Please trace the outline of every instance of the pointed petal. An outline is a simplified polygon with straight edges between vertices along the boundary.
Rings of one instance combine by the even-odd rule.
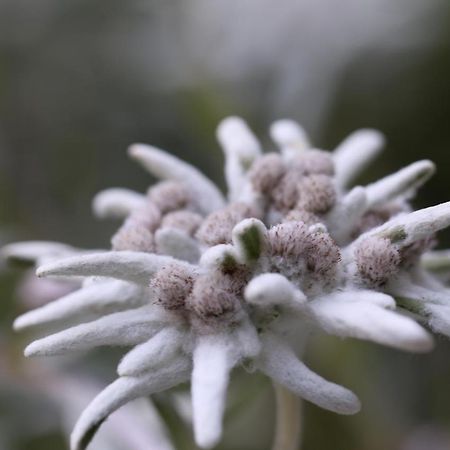
[[[266,273],[253,278],[246,287],[244,296],[247,302],[257,305],[266,306],[284,305],[293,307],[294,309],[302,308],[306,300],[305,295],[286,278],[282,275],[277,273]]]
[[[402,169],[397,172],[379,180],[371,184],[366,187],[366,192],[368,203],[368,207],[374,207],[382,204],[397,197],[407,195],[413,192],[426,182],[435,172],[435,166],[430,160],[423,160],[414,163]]]
[[[175,328],[168,327],[163,329],[156,334],[149,340],[137,346],[125,355],[118,367],[118,374],[121,376],[138,376],[151,369],[163,364],[174,357],[179,352],[184,340],[186,339],[186,335]]]
[[[227,389],[229,381],[229,374],[236,361],[229,346],[229,341],[215,335],[201,337],[194,351],[193,360],[192,385],[191,383],[195,441],[202,448],[211,448],[217,444],[222,434],[222,423],[225,406]]]
[[[87,316],[91,318],[96,315],[101,316],[122,310],[135,308],[149,302],[151,293],[144,288],[131,283],[115,280],[102,281],[102,280],[88,285],[57,300],[19,316],[14,323],[14,330],[21,330],[31,327],[52,324],[71,319],[80,319]]]
[[[14,243],[4,246],[1,250],[0,256],[8,260],[16,260],[28,263],[36,263],[44,259],[48,259],[66,256],[77,253],[80,251],[68,245],[56,242],[44,241],[26,241],[22,242]]]
[[[198,243],[185,232],[175,228],[166,227],[164,228],[160,228],[155,234],[155,242],[159,253],[171,256],[177,259],[193,263],[198,262],[200,255],[200,249]]]
[[[179,358],[170,365],[140,377],[124,377],[120,378],[111,384],[98,395],[84,411],[78,420],[71,436],[71,450],[84,450],[88,445],[95,434],[101,425],[107,418],[111,414],[125,404],[139,397],[147,396],[153,393],[168,389],[187,380],[189,376],[190,364],[188,360]]]
[[[225,155],[225,174],[230,200],[235,201],[240,197],[242,190],[247,181],[246,176],[246,172],[256,158],[261,155],[261,149],[258,141],[245,122],[241,118],[235,117],[228,117],[219,124],[217,131],[217,137]]]
[[[100,218],[113,218],[124,219],[134,210],[142,206],[146,198],[143,194],[128,189],[120,188],[111,188],[99,192],[94,198],[92,204],[93,211],[96,216]]]
[[[395,217],[384,224],[362,235],[358,240],[362,239],[368,236],[378,236],[389,239],[392,243],[401,247],[406,246],[414,242],[425,238],[449,226],[450,224],[450,202],[446,202],[435,206],[422,209],[410,213]]]
[[[168,256],[158,255],[149,253],[126,251],[110,251],[108,252],[85,254],[59,260],[39,267],[36,273],[39,277],[52,276],[101,276],[114,278],[134,282],[140,284],[147,285],[151,277],[163,266],[169,264],[178,264],[189,265]]]
[[[209,213],[223,207],[225,203],[221,193],[214,183],[205,176],[197,169],[189,164],[165,152],[154,147],[142,144],[134,144],[129,149],[129,153],[131,157],[141,163],[145,169],[158,178],[175,180],[183,182],[192,190],[193,197],[201,211],[205,213]]]
[[[349,185],[378,155],[382,149],[385,140],[383,135],[379,131],[370,129],[360,129],[351,134],[334,150],[333,157],[335,163],[336,175],[336,180],[338,185],[344,187]]]
[[[235,226],[232,232],[233,243],[236,248],[242,262],[251,264],[258,260],[267,246],[267,230],[263,222],[254,218],[244,219]]]
[[[88,350],[100,346],[120,346],[137,345],[149,339],[160,330],[169,319],[167,313],[152,305],[128,311],[111,314],[91,322],[85,323],[37,340],[30,344],[25,350],[25,356],[41,356],[58,355],[70,352]]]
[[[350,298],[350,301],[345,301],[346,292],[340,292],[320,299],[316,299],[309,304],[314,318],[317,323],[325,332],[344,337],[351,337],[369,340],[385,345],[403,350],[414,352],[425,352],[431,350],[433,346],[432,337],[415,321],[396,312],[388,310],[374,302],[360,301]],[[356,291],[349,295],[358,298],[358,292]],[[369,297],[369,292],[365,291],[365,297]],[[374,292],[375,297],[381,295]]]
[[[360,409],[360,403],[357,397],[352,392],[345,388],[324,379],[312,371],[300,361],[292,350],[278,338],[272,334],[266,333],[263,337],[263,353],[257,363],[259,369],[271,378],[297,395],[325,409],[342,414],[356,414]]]

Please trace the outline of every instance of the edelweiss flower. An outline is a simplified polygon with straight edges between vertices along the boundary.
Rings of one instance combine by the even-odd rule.
[[[218,137],[226,156],[225,173],[229,191],[227,202],[216,186],[195,168],[158,149],[140,144],[131,146],[129,154],[161,181],[145,195],[123,189],[105,190],[94,198],[94,210],[97,216],[123,218],[123,224],[112,239],[112,251],[88,252],[54,243],[15,243],[3,249],[7,257],[35,260],[39,265],[37,275],[85,280],[80,289],[52,303],[19,317],[14,324],[17,329],[40,325],[65,326],[69,320],[77,325],[33,342],[25,350],[26,356],[63,354],[108,345],[133,346],[118,365],[119,378],[96,397],[77,422],[71,438],[71,450],[84,449],[103,421],[114,411],[132,399],[151,394],[190,380],[195,438],[200,447],[212,448],[221,438],[222,422],[230,373],[236,365],[260,371],[291,392],[328,410],[350,415],[361,409],[358,398],[345,388],[325,380],[305,366],[298,356],[311,329],[339,336],[365,339],[407,351],[420,352],[432,349],[432,337],[415,319],[438,332],[450,334],[449,290],[422,265],[422,256],[434,243],[434,233],[450,225],[450,202],[413,212],[407,200],[434,173],[434,164],[422,160],[367,186],[347,188],[354,179],[380,151],[384,138],[375,130],[360,130],[352,134],[331,153],[312,148],[302,128],[290,120],[275,122],[270,132],[281,153],[263,153],[257,140],[241,119],[229,117],[219,125]],[[425,261],[430,268],[448,264],[448,253],[427,253]]]

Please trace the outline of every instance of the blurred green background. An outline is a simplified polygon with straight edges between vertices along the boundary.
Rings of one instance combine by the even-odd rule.
[[[202,0],[165,2],[132,0],[0,0],[0,243],[32,239],[63,241],[83,247],[106,248],[116,224],[100,223],[91,216],[90,199],[98,190],[112,186],[123,186],[143,191],[152,180],[126,158],[126,147],[133,142],[146,142],[162,147],[198,166],[223,187],[222,155],[214,137],[215,125],[228,114],[242,115],[271,150],[267,129],[272,120],[288,116],[305,125],[317,147],[331,149],[351,131],[362,126],[382,129],[389,141],[385,152],[360,182],[366,183],[415,160],[427,157],[437,163],[437,175],[422,189],[415,202],[416,207],[435,204],[450,199],[450,3],[446,0],[243,0]],[[362,342],[318,338],[310,345],[307,360],[321,374],[354,390],[364,402],[361,414],[344,418],[305,404],[304,450],[450,450],[450,343],[438,337],[436,350],[428,355],[413,356]],[[0,450],[66,449],[58,407],[39,389],[39,382],[28,375],[32,364],[22,358],[22,348],[31,336],[16,335],[11,332],[12,319],[27,307],[14,287],[23,272],[4,268],[0,276]],[[270,449],[274,411],[272,395],[267,381],[238,373],[233,381],[222,450]],[[93,370],[102,385],[113,378],[118,353],[103,353],[79,363]],[[179,428],[178,448],[191,448],[189,433]],[[450,231],[441,233],[440,246],[450,246]]]

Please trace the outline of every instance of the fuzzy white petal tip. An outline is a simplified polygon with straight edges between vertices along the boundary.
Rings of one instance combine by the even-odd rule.
[[[48,259],[66,256],[77,252],[76,249],[68,245],[57,242],[45,241],[26,241],[24,242],[13,243],[5,246],[0,250],[0,258],[8,260],[15,260],[30,263],[38,263],[43,260]]]
[[[390,297],[383,294],[367,291],[335,293],[321,299],[314,300],[310,305],[311,310],[317,323],[325,332],[344,337],[352,337],[369,340],[398,349],[417,353],[430,351],[434,345],[433,338],[426,330],[413,320],[387,308],[392,308]]]
[[[400,196],[405,196],[409,195],[426,182],[435,172],[435,167],[434,163],[428,160],[422,160],[414,163],[402,169],[397,172],[371,184],[366,187],[366,191],[369,207],[374,207],[383,204],[383,203]]]
[[[335,163],[336,173],[336,181],[339,186],[346,186],[358,176],[382,150],[385,140],[384,135],[379,131],[371,129],[362,129],[356,131],[348,136],[335,150],[333,154],[333,158]]]
[[[13,327],[14,331],[20,331],[34,325],[34,321],[30,321],[26,316],[26,314],[23,314],[15,319],[13,323]]]
[[[312,371],[298,359],[294,352],[284,343],[278,338],[270,334],[263,337],[264,345],[264,351],[258,363],[261,370],[277,382],[299,396],[323,408],[340,414],[349,415],[356,414],[361,408],[361,403],[355,394],[347,389],[334,383],[328,381]]]
[[[145,196],[141,194],[128,189],[118,188],[111,188],[102,191],[96,194],[92,202],[92,208],[95,215],[100,218],[125,218],[134,210],[142,206],[145,200]]]
[[[273,123],[270,128],[270,136],[276,144],[282,148],[289,147],[293,147],[299,150],[305,150],[311,147],[309,139],[303,128],[295,121],[287,119],[281,119]]]
[[[195,349],[193,357],[194,366],[192,376],[192,394],[195,440],[200,447],[207,449],[214,447],[220,440],[222,433],[222,420],[225,407],[226,395],[229,379],[229,373],[232,368],[234,361],[228,357],[228,353],[227,342],[223,343],[216,337],[205,337],[200,340]]]
[[[237,154],[242,158],[247,158],[251,160],[258,156],[261,152],[260,145],[258,141],[244,120],[238,117],[233,116],[225,119],[220,123],[217,129],[217,138],[226,153]]]
[[[276,273],[268,273],[253,278],[246,288],[244,296],[248,302],[256,305],[269,306],[284,304],[289,306],[300,307],[306,300],[305,295],[283,276]]]

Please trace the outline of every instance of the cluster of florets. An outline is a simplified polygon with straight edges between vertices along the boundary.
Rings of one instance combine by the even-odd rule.
[[[123,224],[112,239],[112,251],[93,253],[53,244],[15,244],[4,250],[7,255],[47,262],[37,270],[40,276],[86,277],[80,290],[17,319],[16,328],[75,321],[78,325],[32,343],[26,350],[27,355],[51,355],[103,345],[137,346],[126,355],[118,367],[120,378],[95,399],[78,422],[72,437],[73,450],[84,448],[103,419],[129,399],[167,388],[191,378],[196,441],[203,447],[211,447],[219,440],[229,373],[234,366],[245,362],[306,399],[332,411],[349,414],[359,410],[359,400],[346,389],[329,382],[309,370],[296,356],[299,330],[318,329],[335,335],[366,339],[410,351],[426,351],[432,347],[432,337],[415,321],[401,312],[411,312],[436,331],[449,334],[450,309],[442,283],[423,266],[422,256],[433,246],[435,233],[450,224],[450,207],[448,203],[412,213],[407,199],[435,172],[431,161],[420,161],[367,186],[348,189],[348,185],[379,152],[384,138],[374,130],[358,130],[331,152],[312,149],[303,130],[292,121],[275,122],[270,131],[281,153],[263,153],[258,142],[241,118],[228,118],[219,126],[218,137],[225,154],[225,174],[229,190],[227,202],[216,186],[195,168],[158,149],[138,144],[130,148],[130,155],[161,180],[144,195],[123,189],[109,189],[97,195],[93,205],[97,216],[123,218]],[[444,259],[441,253],[426,253],[428,266]]]

